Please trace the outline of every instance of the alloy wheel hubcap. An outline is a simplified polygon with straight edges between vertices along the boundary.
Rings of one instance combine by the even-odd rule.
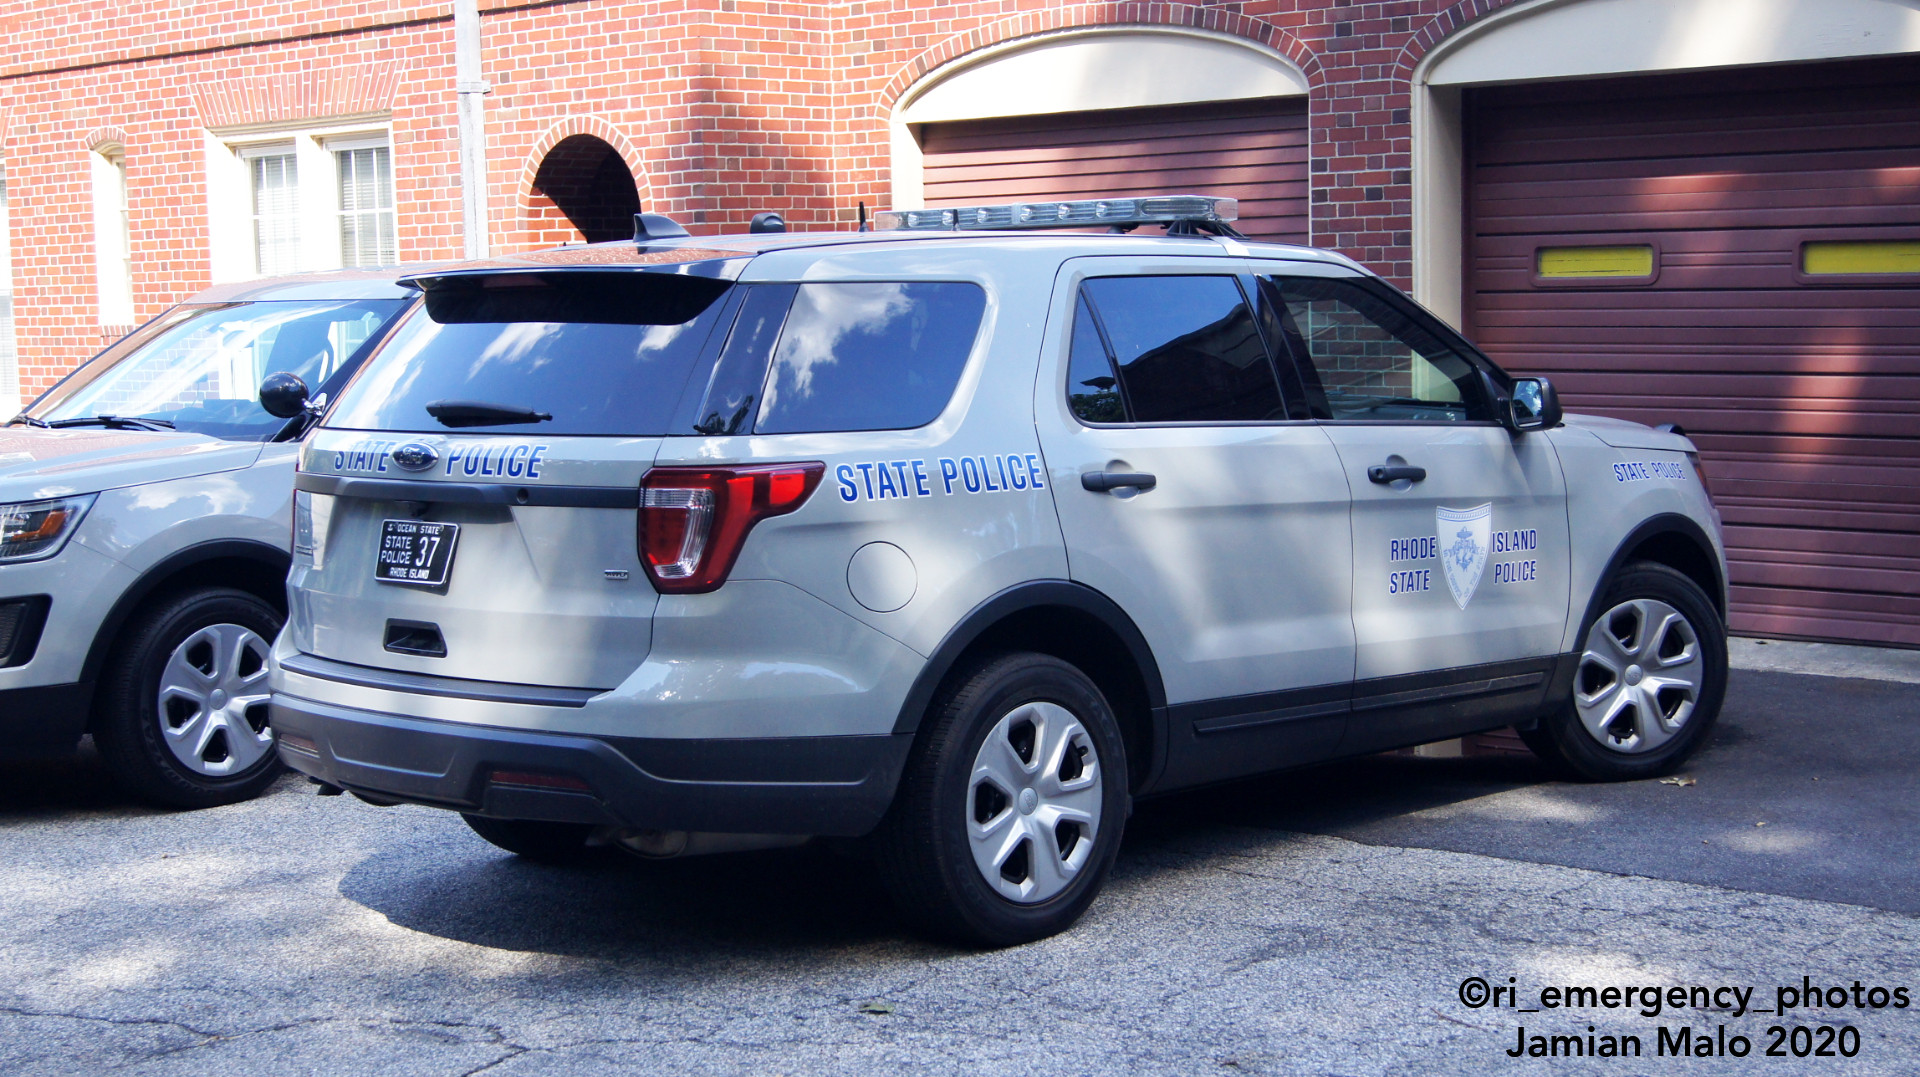
[[[268,725],[267,642],[251,630],[236,624],[211,625],[190,635],[175,648],[164,667],[157,696],[157,708],[162,738],[176,759],[194,773],[210,777],[226,777],[245,772],[273,749],[273,734]]]
[[[1635,599],[1615,606],[1598,618],[1587,633],[1575,681],[1575,708],[1583,727],[1594,740],[1610,750],[1631,754],[1647,753],[1664,745],[1682,730],[1698,704],[1707,673],[1696,630],[1675,607],[1655,599]]]
[[[1049,702],[1030,702],[1013,709],[992,727],[975,757],[966,807],[970,843],[976,866],[990,886],[1007,899],[1024,904],[1045,901],[1068,887],[1090,858],[1100,826],[1103,778],[1091,736],[1069,710]]]

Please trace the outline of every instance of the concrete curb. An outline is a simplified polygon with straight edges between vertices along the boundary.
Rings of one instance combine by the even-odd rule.
[[[1856,678],[1920,684],[1920,650],[1740,637],[1733,637],[1728,640],[1730,667],[1737,669]]]

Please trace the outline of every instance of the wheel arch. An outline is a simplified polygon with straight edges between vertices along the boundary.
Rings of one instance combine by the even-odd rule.
[[[1166,699],[1163,681],[1148,643],[1130,617],[1107,596],[1081,584],[1055,579],[1020,584],[993,595],[971,610],[935,649],[905,699],[893,730],[897,734],[916,734],[929,705],[951,678],[975,656],[1001,651],[1031,651],[1051,655],[1074,665],[1096,682],[1113,707],[1122,727],[1133,790],[1143,789],[1165,764]]]
[[[1691,518],[1675,513],[1656,515],[1641,522],[1620,542],[1600,574],[1579,625],[1580,639],[1599,612],[1598,605],[1609,582],[1624,565],[1637,561],[1648,561],[1665,565],[1685,575],[1704,590],[1724,622],[1728,612],[1726,580],[1714,545],[1702,527]]]
[[[291,554],[269,544],[244,539],[224,539],[195,544],[174,552],[149,568],[118,598],[97,631],[82,669],[82,682],[95,683],[107,659],[131,617],[154,596],[184,586],[199,584],[235,587],[258,596],[285,616],[287,606],[285,581],[291,566]]]

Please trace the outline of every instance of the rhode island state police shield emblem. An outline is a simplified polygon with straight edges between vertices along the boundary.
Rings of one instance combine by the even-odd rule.
[[[1492,505],[1488,504],[1462,509],[1436,507],[1436,532],[1441,556],[1443,575],[1457,605],[1464,611],[1475,593],[1488,560],[1490,544]]]

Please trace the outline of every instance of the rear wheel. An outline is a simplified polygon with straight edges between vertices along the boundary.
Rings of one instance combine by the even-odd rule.
[[[587,842],[593,828],[589,825],[533,820],[505,820],[463,813],[462,817],[473,832],[495,846],[527,859],[549,863],[570,863],[582,859],[588,852]]]
[[[1098,895],[1119,844],[1128,807],[1127,768],[1119,727],[1099,689],[1075,667],[1050,656],[1022,653],[991,658],[961,677],[931,708],[878,843],[885,879],[903,914],[933,934],[972,946],[1005,946],[1043,938],[1071,927]]]
[[[170,595],[137,612],[110,659],[95,713],[93,732],[104,761],[122,785],[143,798],[169,807],[200,808],[238,802],[260,794],[281,771],[268,721],[267,663],[272,641],[282,624],[279,612],[254,594],[228,588],[199,588]]]
[[[1722,704],[1727,674],[1726,638],[1721,618],[1708,597],[1690,578],[1664,565],[1642,562],[1627,566],[1610,581],[1598,604],[1600,612],[1584,633],[1571,697],[1523,737],[1537,755],[1584,778],[1599,780],[1629,780],[1665,774],[1678,768],[1705,743]]]

